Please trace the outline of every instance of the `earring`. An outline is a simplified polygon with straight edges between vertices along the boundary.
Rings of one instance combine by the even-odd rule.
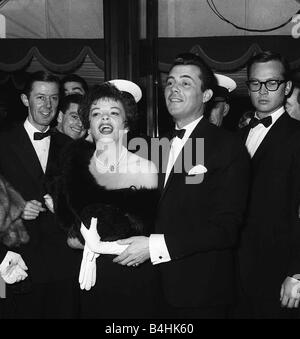
[[[87,132],[88,135],[87,136],[85,139],[86,141],[93,142],[93,137],[92,139],[90,128]]]

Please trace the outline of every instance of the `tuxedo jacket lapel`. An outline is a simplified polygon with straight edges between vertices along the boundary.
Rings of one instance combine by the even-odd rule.
[[[60,150],[58,146],[54,135],[52,135],[51,138],[49,149],[47,162],[46,171],[45,170],[46,176],[49,172],[51,173],[54,171],[56,170],[50,167],[52,167],[56,164],[57,160],[58,154]]]
[[[161,191],[159,192],[163,192],[167,166],[168,165],[168,161],[170,150],[170,144],[171,140],[168,138],[166,138],[167,142],[166,147],[162,147],[159,159],[158,170],[159,168],[158,185],[158,189]]]
[[[16,132],[15,138],[13,138],[12,147],[20,162],[31,178],[36,182],[38,178],[39,183],[44,175],[43,171],[36,153],[27,133],[22,125]]]
[[[280,144],[282,140],[281,141],[281,136],[284,129],[285,129],[285,124],[286,118],[287,113],[284,113],[274,124],[268,132],[256,151],[252,159],[255,164],[260,159],[268,149],[276,149],[276,144]]]
[[[242,139],[244,144],[246,144],[247,139],[250,131],[250,127],[249,125],[241,129],[240,133],[239,131],[239,135],[240,135]]]
[[[192,154],[189,154],[193,160],[194,162],[194,158],[196,147],[196,138],[203,138],[202,134],[205,130],[205,126],[209,123],[204,119],[206,118],[202,118],[201,120],[195,128],[189,138],[190,139],[192,140],[192,144],[188,144],[188,140],[185,144],[178,156],[175,162],[169,175],[168,179],[164,188],[163,188],[160,200],[162,200],[168,190],[169,187],[172,182],[176,176],[174,174],[174,168],[177,168],[182,170],[181,174],[186,175],[184,164],[185,164],[184,157],[185,152],[192,152]],[[187,147],[191,148],[186,151]],[[164,180],[165,179],[165,175],[164,174],[163,179]],[[169,158],[169,153],[168,156]]]

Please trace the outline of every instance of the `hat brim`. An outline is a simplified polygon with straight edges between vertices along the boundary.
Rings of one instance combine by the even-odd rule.
[[[230,92],[232,92],[237,86],[236,82],[234,80],[227,76],[220,74],[216,74],[215,72],[215,76],[218,82],[218,85],[225,88]]]
[[[136,103],[139,102],[142,97],[142,92],[139,86],[132,82],[128,80],[122,79],[115,79],[108,81],[108,82],[114,85],[118,90],[127,92],[131,94],[134,98]]]

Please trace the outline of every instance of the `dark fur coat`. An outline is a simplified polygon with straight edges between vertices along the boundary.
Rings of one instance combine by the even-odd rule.
[[[23,224],[21,217],[25,203],[24,199],[21,196],[4,178],[0,176],[0,239],[2,243],[8,247],[13,247],[18,246],[23,243],[27,243],[29,240],[29,236]]]
[[[151,233],[154,221],[159,194],[157,189],[137,189],[133,186],[125,189],[108,190],[98,184],[89,171],[88,166],[95,150],[95,146],[87,141],[79,140],[68,147],[65,153],[62,174],[57,182],[54,197],[55,207],[56,213],[63,227],[76,231],[78,237],[81,220],[88,227],[92,217],[98,217],[98,231],[103,241],[112,241],[136,235],[147,235]]]

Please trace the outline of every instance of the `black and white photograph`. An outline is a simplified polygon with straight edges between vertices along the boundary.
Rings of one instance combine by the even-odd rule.
[[[122,334],[134,336],[146,334],[201,334],[198,319],[300,319],[300,0],[0,0],[0,319],[102,319],[100,335]]]

